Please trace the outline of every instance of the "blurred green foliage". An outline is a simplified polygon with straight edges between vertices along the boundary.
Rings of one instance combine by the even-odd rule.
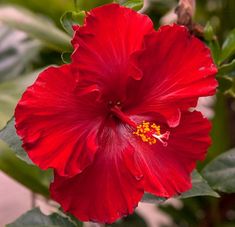
[[[76,225],[76,223],[73,223],[69,218],[65,217],[62,216],[56,213],[54,213],[50,215],[45,215],[37,208],[36,208],[32,210],[23,215],[15,221],[12,223],[7,225],[6,227],[12,227],[35,226],[39,226],[44,227],[48,226],[54,227],[52,226],[65,227],[79,227],[83,225]]]
[[[60,23],[59,19],[64,12],[68,10],[74,10],[74,1],[72,0],[0,0],[0,4],[13,4],[24,7],[38,14],[40,14],[51,19],[60,27]]]

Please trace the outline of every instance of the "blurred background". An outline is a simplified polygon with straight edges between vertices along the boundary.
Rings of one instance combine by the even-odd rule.
[[[113,1],[107,0],[39,0],[0,0],[0,129],[4,128],[7,122],[12,118],[17,101],[26,87],[33,83],[38,74],[42,69],[51,64],[59,65],[69,61],[71,32],[71,18],[73,19],[74,14],[63,14],[67,11],[86,10]],[[235,227],[235,193],[228,194],[222,193],[220,198],[206,196],[189,198],[184,200],[172,199],[161,205],[141,204],[135,214],[118,222],[111,226],[153,227],[168,226]],[[48,199],[48,186],[51,175],[50,171],[42,172],[34,166],[25,164],[25,162],[16,157],[12,150],[4,142],[0,141],[0,227],[11,222],[33,207],[39,206],[44,213],[48,214],[56,209],[57,205]],[[198,108],[213,121],[213,129],[211,133],[213,142],[205,162],[198,165],[198,170],[203,170],[204,166],[216,157],[235,146],[235,82],[225,77],[219,78],[220,88],[216,96],[200,100]],[[218,56],[219,48],[224,42],[226,38],[235,28],[235,0],[197,0],[194,21],[204,27],[207,26],[208,37],[199,37],[208,44],[212,50],[215,61],[218,65],[230,62],[234,59],[235,44],[231,47],[228,54],[224,57]],[[154,22],[157,29],[163,23],[168,23],[176,18],[172,10],[177,6],[178,1],[170,0],[149,0],[150,7],[147,12]],[[143,3],[138,0],[128,1],[134,4],[137,9]],[[234,77],[235,71],[235,66],[229,73]],[[79,16],[76,18],[79,24]],[[87,222],[87,226],[93,226]],[[209,37],[214,32],[213,37]]]

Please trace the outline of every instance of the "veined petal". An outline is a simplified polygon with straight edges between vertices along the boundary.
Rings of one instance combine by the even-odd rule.
[[[160,196],[168,198],[181,193],[191,188],[190,172],[195,168],[196,161],[204,159],[207,150],[210,144],[209,132],[211,127],[209,122],[207,119],[203,118],[200,112],[187,112],[182,114],[180,123],[177,127],[170,129],[170,134],[167,146],[163,146],[160,142],[153,145],[149,145],[140,141],[136,144],[135,148],[138,155],[137,161],[144,176],[144,187],[147,192]]]
[[[126,131],[126,129],[117,128],[115,129],[105,128],[103,134],[102,146],[96,154],[93,164],[88,167],[80,174],[72,178],[61,177],[56,174],[53,182],[51,185],[50,190],[52,198],[59,202],[64,210],[69,212],[82,221],[92,221],[100,223],[112,223],[121,217],[132,213],[143,195],[142,174],[135,164],[133,147],[129,144],[128,140],[121,135],[121,131]]]
[[[145,49],[133,55],[133,60],[137,68],[142,71],[143,77],[138,81],[132,79],[127,87],[128,96],[133,107],[130,111],[136,114],[140,114],[154,111],[160,113],[165,116],[170,123],[170,125],[175,127],[179,122],[179,117],[177,120],[175,108],[186,110],[190,107],[194,107],[197,103],[198,97],[214,95],[217,84],[215,77],[217,70],[211,56],[210,51],[200,40],[190,34],[185,27],[177,25],[162,26],[158,31],[145,37]],[[136,98],[137,90],[140,95]],[[176,120],[172,121],[170,115]]]
[[[22,138],[24,148],[33,162],[43,169],[54,168],[61,176],[72,176],[80,172],[91,163],[98,146],[96,137],[101,121],[99,113],[101,106],[96,102],[97,90],[92,86],[81,92],[77,89],[78,78],[71,74],[70,69],[70,65],[64,65],[60,67],[50,67],[41,73],[35,83],[25,91],[15,110],[16,127],[18,135]]]
[[[142,48],[143,40],[145,35],[153,31],[153,26],[151,20],[146,16],[138,13],[130,9],[121,6],[117,4],[109,4],[94,9],[87,14],[84,26],[76,29],[73,41],[72,42],[76,49],[72,56],[74,71],[79,72],[81,79],[81,83],[86,84],[92,82],[98,84],[109,97],[112,95],[121,98],[125,93],[125,88],[128,77],[139,78],[139,71],[132,68],[129,61],[130,56],[133,52]]]

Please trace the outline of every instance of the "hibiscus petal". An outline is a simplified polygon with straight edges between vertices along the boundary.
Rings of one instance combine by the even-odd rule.
[[[213,95],[217,86],[215,75],[217,71],[216,67],[213,62],[209,49],[198,39],[190,34],[185,27],[177,25],[166,25],[168,26],[163,26],[157,31],[145,37],[145,50],[139,52],[133,55],[133,60],[136,66],[142,71],[143,77],[140,81],[131,80],[127,88],[128,96],[132,105],[135,105],[130,112],[141,114],[143,113],[155,111],[165,116],[169,121],[171,126],[178,126],[180,115],[176,119],[177,108],[184,109],[184,110],[195,106],[199,97]],[[138,95],[138,99],[136,99],[136,90],[142,96]],[[172,114],[173,121],[171,118]]]
[[[41,73],[35,83],[26,90],[18,104],[15,111],[16,127],[18,135],[22,138],[24,148],[33,162],[43,169],[51,168],[55,168],[60,175],[67,175],[71,176],[80,172],[89,165],[92,161],[97,148],[96,136],[101,120],[98,114],[100,110],[100,105],[95,101],[97,96],[97,90],[91,86],[82,92],[77,90],[77,86],[78,78],[71,74],[70,69],[70,65],[66,65],[59,67],[50,67]]]
[[[143,195],[142,175],[140,170],[135,166],[134,153],[133,147],[130,146],[127,139],[120,135],[120,133],[126,131],[125,129],[118,132],[114,128],[113,130],[106,128],[103,134],[102,146],[96,154],[93,164],[86,168],[83,172],[72,178],[61,177],[56,174],[53,182],[51,185],[50,190],[52,198],[59,202],[64,210],[69,212],[82,221],[92,221],[102,223],[112,223],[121,217],[132,213]]]
[[[76,49],[72,56],[72,60],[75,72],[79,72],[84,84],[93,82],[101,86],[109,95],[111,100],[110,93],[114,96],[122,97],[124,93],[125,84],[129,76],[136,78],[139,78],[141,72],[133,68],[129,63],[129,59],[131,54],[142,47],[143,41],[143,37],[147,34],[154,30],[151,20],[146,16],[138,13],[130,9],[121,6],[117,4],[109,4],[94,9],[88,13],[83,27],[76,28],[74,38],[72,42]]]
[[[171,197],[187,190],[191,188],[190,172],[195,168],[196,161],[204,159],[207,150],[210,144],[209,132],[210,130],[210,124],[208,120],[202,117],[201,112],[188,112],[186,113],[182,113],[181,121],[178,127],[170,129],[170,135],[167,148],[165,147],[159,142],[153,145],[149,145],[141,141],[135,144],[136,151],[138,152],[138,161],[140,169],[143,171],[144,179],[144,187],[147,192],[163,197]]]

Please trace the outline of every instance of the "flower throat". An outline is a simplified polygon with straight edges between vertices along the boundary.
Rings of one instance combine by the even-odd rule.
[[[121,120],[129,125],[135,129],[136,130],[132,133],[136,136],[141,138],[140,139],[144,142],[149,144],[150,145],[156,144],[158,141],[161,142],[164,147],[165,147],[168,145],[167,140],[169,139],[170,133],[169,131],[164,132],[162,135],[160,125],[156,125],[155,123],[151,123],[147,121],[143,121],[141,124],[137,124],[126,115],[122,112],[119,106],[115,105],[115,106],[111,108],[111,112],[117,117]]]

